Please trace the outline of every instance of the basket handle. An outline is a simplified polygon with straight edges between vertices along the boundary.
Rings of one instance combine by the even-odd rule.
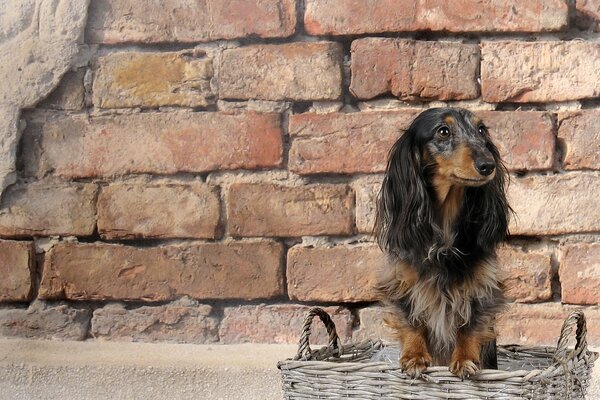
[[[310,359],[312,356],[312,351],[309,344],[309,339],[311,332],[311,327],[312,321],[315,316],[318,316],[325,326],[329,337],[328,347],[335,353],[339,354],[339,350],[341,345],[339,338],[337,334],[335,325],[328,313],[319,307],[312,307],[309,311],[304,320],[299,343],[298,351],[293,360],[301,360],[305,361]]]
[[[576,337],[576,343],[573,355],[579,356],[583,351],[587,352],[587,341],[586,337],[587,333],[587,329],[585,316],[582,310],[576,310],[571,313],[564,322],[561,331],[554,357],[556,361],[566,362],[568,351],[568,342],[572,334],[573,327],[576,326],[575,339]]]

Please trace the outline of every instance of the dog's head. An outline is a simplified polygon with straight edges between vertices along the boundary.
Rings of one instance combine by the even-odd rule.
[[[463,224],[454,228],[468,232],[481,248],[490,249],[507,236],[509,209],[505,194],[506,171],[496,147],[491,140],[485,122],[467,110],[456,108],[433,108],[420,113],[391,149],[382,187],[378,199],[375,230],[380,246],[391,253],[404,253],[416,247],[427,248],[436,244],[443,229],[440,222],[439,212],[446,195],[452,190],[460,189],[460,215],[455,224]]]

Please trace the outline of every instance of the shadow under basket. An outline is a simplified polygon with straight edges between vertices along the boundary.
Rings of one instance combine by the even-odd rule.
[[[420,379],[412,379],[401,371],[398,364],[399,350],[392,347],[385,347],[381,341],[367,341],[357,344],[342,345],[337,334],[333,321],[323,309],[316,307],[310,310],[305,319],[302,331],[297,355],[293,358],[277,363],[283,378],[284,399],[415,399],[422,400],[461,399],[500,399],[507,400],[526,399],[547,400],[558,399],[562,400],[583,399],[589,383],[591,371],[598,354],[588,350],[586,339],[587,328],[584,314],[580,311],[573,312],[565,321],[556,347],[498,346],[498,370],[486,369],[467,379],[462,380],[449,372],[448,367],[429,367]],[[317,315],[326,326],[329,337],[329,345],[313,352],[309,345],[311,322]],[[575,327],[575,348],[568,348],[568,342]]]

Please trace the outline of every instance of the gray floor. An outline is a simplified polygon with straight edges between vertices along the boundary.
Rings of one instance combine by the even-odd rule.
[[[281,399],[279,375],[275,366],[277,361],[292,356],[296,350],[294,345],[213,345],[150,344],[103,342],[72,342],[16,340],[0,339],[0,399],[112,399],[175,399],[255,399],[259,400]],[[588,399],[600,399],[600,361],[594,368],[592,387],[588,394]]]

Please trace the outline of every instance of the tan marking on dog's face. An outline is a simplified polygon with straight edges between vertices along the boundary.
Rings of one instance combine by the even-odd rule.
[[[452,152],[451,157],[445,157],[441,155],[435,155],[434,159],[437,165],[436,176],[434,176],[434,181],[437,181],[437,185],[442,189],[447,186],[457,185],[466,186],[480,186],[488,182],[493,179],[495,175],[495,171],[488,176],[483,176],[476,170],[471,149],[467,146],[463,144],[458,146],[456,150]],[[446,183],[442,182],[445,180],[449,181]]]
[[[443,118],[443,120],[444,122],[451,127],[452,126],[456,123],[456,122],[453,116],[452,115],[448,115]]]

